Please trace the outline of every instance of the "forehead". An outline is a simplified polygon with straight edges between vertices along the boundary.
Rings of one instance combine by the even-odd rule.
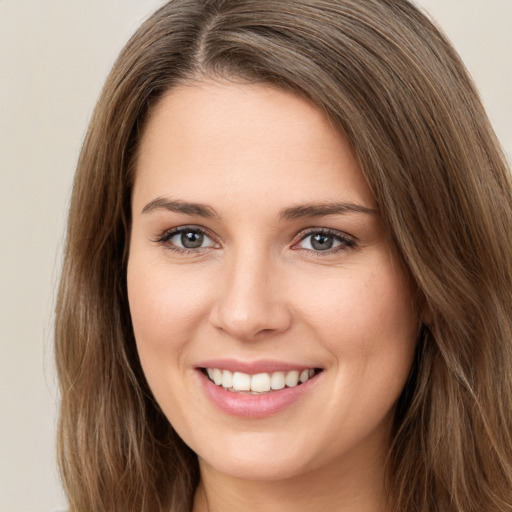
[[[278,197],[291,202],[348,200],[374,206],[374,201],[358,165],[356,157],[348,141],[316,105],[299,96],[269,85],[208,82],[177,87],[168,92],[154,108],[147,122],[140,144],[136,169],[135,192],[145,195],[160,195],[193,194],[196,201],[209,202],[214,191],[224,197],[251,195],[259,197],[260,201]]]

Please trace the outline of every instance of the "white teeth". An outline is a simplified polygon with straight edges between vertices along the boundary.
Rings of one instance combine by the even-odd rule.
[[[239,372],[235,372],[233,375],[233,382],[232,386],[234,390],[239,391],[251,391],[251,376],[247,374]]]
[[[284,372],[274,372],[271,376],[270,382],[271,388],[271,389],[275,390],[279,390],[284,388],[285,386],[285,376]]]
[[[222,375],[222,384],[221,382],[222,387],[227,388],[231,388],[233,385],[233,374],[231,371],[227,370],[223,370]]]
[[[286,386],[290,387],[294,387],[298,385],[299,376],[299,372],[297,371],[291,371],[286,374],[285,381]]]
[[[213,369],[213,380],[216,385],[221,385],[222,381],[222,371],[218,369]]]
[[[258,393],[265,393],[271,390],[280,390],[286,387],[294,387],[305,382],[315,375],[315,369],[307,369],[300,371],[293,370],[288,372],[280,371],[251,375],[241,372],[232,372],[228,370],[222,370],[214,368],[208,368],[206,371],[210,379],[217,385],[232,391],[240,391]]]
[[[269,373],[263,373],[259,374],[251,376],[251,391],[258,392],[266,392],[270,391],[271,387],[271,379]]]

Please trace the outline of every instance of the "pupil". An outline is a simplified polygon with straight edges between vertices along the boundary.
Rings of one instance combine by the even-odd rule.
[[[312,237],[311,244],[314,249],[319,250],[327,250],[333,247],[333,240],[332,236],[325,235],[319,234],[317,234]]]
[[[200,233],[196,232],[186,232],[181,234],[181,242],[183,247],[192,249],[193,248],[197,248],[201,247],[202,243],[203,243],[204,235]]]

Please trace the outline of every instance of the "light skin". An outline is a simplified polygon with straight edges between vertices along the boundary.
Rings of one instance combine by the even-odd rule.
[[[411,287],[384,234],[377,207],[350,145],[315,105],[297,96],[268,85],[205,81],[174,88],[159,102],[148,120],[140,145],[132,203],[133,217],[127,278],[131,314],[141,363],[154,396],[176,431],[198,455],[202,479],[194,501],[194,512],[266,511],[281,512],[309,510],[365,512],[384,512],[384,461],[389,445],[394,406],[410,373],[418,325]],[[275,413],[256,419],[226,413],[204,392],[205,375],[198,368],[200,362],[215,359],[252,362],[264,359],[321,369],[299,398]]]

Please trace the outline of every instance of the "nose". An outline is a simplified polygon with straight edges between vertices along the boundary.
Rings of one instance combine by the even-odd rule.
[[[286,291],[286,280],[278,264],[269,257],[252,254],[239,254],[226,264],[226,271],[219,275],[220,286],[215,304],[212,308],[210,320],[214,327],[238,339],[248,341],[278,333],[282,333],[289,329],[292,323],[292,313]]]

